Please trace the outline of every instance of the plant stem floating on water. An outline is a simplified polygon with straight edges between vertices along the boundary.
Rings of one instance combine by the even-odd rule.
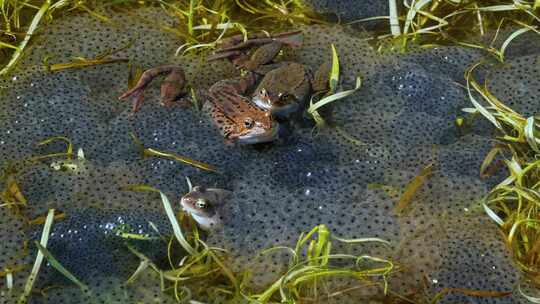
[[[183,156],[170,152],[165,152],[152,148],[146,148],[142,143],[135,135],[136,134],[131,133],[131,137],[132,137],[136,145],[140,151],[143,158],[148,157],[161,157],[188,164],[192,166],[203,170],[208,171],[219,173],[218,169],[215,166],[208,164]]]

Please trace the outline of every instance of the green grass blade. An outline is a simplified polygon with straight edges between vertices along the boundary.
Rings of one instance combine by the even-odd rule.
[[[500,49],[500,54],[502,58],[500,59],[504,60],[504,55],[506,50],[508,46],[511,42],[513,40],[520,35],[532,30],[533,29],[527,28],[522,28],[513,32],[503,43]]]
[[[433,173],[433,165],[434,164],[430,163],[421,170],[419,174],[414,177],[406,186],[399,200],[394,209],[394,211],[397,215],[401,215],[406,208],[412,203],[413,199],[418,191],[425,183],[428,179]]]
[[[332,95],[326,97],[313,104],[312,103],[308,109],[308,113],[312,114],[320,108],[328,104],[337,100],[345,98],[351,95],[357,91],[361,86],[362,82],[360,77],[357,77],[356,81],[356,85],[354,89],[349,90],[336,93]]]
[[[188,0],[190,1],[189,4],[188,20],[188,31],[190,35],[193,35],[193,21],[194,15],[195,1],[197,0]]]
[[[414,18],[417,15],[418,11],[422,9],[425,5],[429,4],[433,0],[421,0],[417,2],[412,1],[413,5],[408,10],[403,30],[403,34],[407,34],[408,33]]]
[[[390,28],[392,35],[392,36],[397,37],[401,34],[401,30],[399,22],[399,17],[398,13],[396,0],[389,0],[389,4]]]
[[[47,259],[47,260],[51,265],[53,267],[68,279],[77,285],[83,291],[88,289],[88,287],[78,279],[70,272],[64,267],[59,262],[46,248],[36,241],[35,240],[35,245],[37,246],[39,250]]]
[[[160,191],[160,194],[163,205],[170,222],[173,228],[174,233],[176,238],[185,250],[191,255],[196,255],[197,253],[194,248],[190,245],[184,237],[182,231],[178,222],[175,215],[170,202],[166,195]]]
[[[18,304],[28,303],[28,297],[31,292],[36,278],[37,278],[44,256],[42,251],[38,251],[33,267],[25,285],[23,292],[18,300]],[[40,241],[41,246],[46,247],[48,242],[49,237],[54,218],[55,209],[50,209],[48,212],[42,233]]]
[[[474,67],[467,71],[466,76],[467,85],[466,86],[468,95],[471,102],[478,111],[500,130],[502,130],[502,127],[498,120],[484,107],[476,100],[472,94],[472,92],[470,86],[472,81],[470,74],[471,74],[473,69],[478,66],[478,64],[474,66],[472,66]]]
[[[518,284],[518,292],[531,303],[540,304],[540,297],[533,297],[526,294],[525,294],[521,288],[521,284]]]
[[[11,70],[20,59],[21,58],[26,47],[37,28],[43,17],[47,12],[51,4],[51,0],[45,0],[42,5],[38,12],[34,16],[32,21],[23,40],[18,47],[18,50],[15,51],[7,65],[0,71],[0,75],[4,75],[11,71]]]
[[[534,132],[535,122],[534,117],[529,117],[527,120],[524,130],[524,134],[528,144],[536,153],[540,153],[540,150],[537,144],[537,140],[535,136],[534,137]]]
[[[330,76],[329,81],[330,92],[332,93],[336,92],[339,81],[340,69],[339,62],[339,58],[334,44],[331,44],[332,54],[332,64]]]
[[[485,178],[490,176],[491,175],[488,171],[495,158],[501,151],[501,149],[497,147],[493,147],[488,153],[481,164],[479,174],[481,178]]]
[[[364,238],[350,239],[346,239],[334,236],[331,238],[344,243],[362,243],[371,242],[382,243],[382,244],[390,246],[391,244],[390,242],[383,239],[377,238]]]
[[[484,203],[483,202],[483,207],[488,216],[500,226],[502,226],[504,225],[504,221],[491,209]]]

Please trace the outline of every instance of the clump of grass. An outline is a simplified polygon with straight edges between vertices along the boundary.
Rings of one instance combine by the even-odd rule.
[[[226,293],[233,299],[240,299],[240,284],[236,276],[224,263],[224,251],[219,248],[209,247],[201,238],[201,233],[189,218],[182,216],[180,222],[174,212],[172,205],[166,195],[157,189],[146,185],[137,185],[129,188],[134,191],[146,191],[159,193],[165,211],[173,229],[174,238],[185,253],[180,255],[172,251],[174,247],[171,241],[169,245],[169,253],[170,269],[166,270],[160,269],[141,253],[132,248],[130,250],[142,260],[140,266],[130,278],[127,283],[133,283],[141,272],[149,268],[157,272],[166,285],[163,290],[172,292],[179,302],[190,300],[192,295],[207,295],[214,291],[214,286],[221,286],[220,291]],[[191,228],[190,234],[185,232],[186,227]],[[175,256],[180,256],[180,261],[175,261]]]
[[[176,5],[179,18],[186,24],[187,33],[183,34],[187,42],[177,49],[176,54],[183,54],[195,50],[206,50],[215,48],[221,39],[226,35],[241,33],[246,40],[249,32],[266,32],[269,27],[275,32],[283,31],[300,24],[321,23],[322,19],[317,17],[298,0],[288,1],[264,0],[265,1],[243,0],[217,1],[198,0],[191,0],[181,8],[181,4]]]
[[[0,62],[2,62],[2,68],[0,71],[0,75],[5,75],[12,71],[29,47],[32,38],[43,25],[52,20],[60,12],[70,10],[92,12],[89,6],[91,1],[59,0],[44,0],[39,2],[27,0],[21,1],[0,1],[0,29],[3,34],[0,39],[0,46],[3,50],[0,56]],[[93,13],[94,17],[100,15]]]
[[[247,300],[251,303],[273,303],[277,301],[289,303],[299,303],[303,301],[317,299],[328,288],[326,280],[336,277],[348,277],[359,281],[358,287],[380,285],[386,293],[388,276],[395,270],[395,265],[389,260],[367,255],[359,255],[337,254],[332,251],[334,241],[352,244],[358,243],[373,242],[389,245],[387,241],[377,238],[369,238],[348,240],[333,236],[325,225],[319,225],[300,237],[294,248],[286,247],[276,247],[265,250],[262,255],[283,249],[292,255],[288,268],[279,279],[259,293],[254,293],[252,287],[247,282],[248,275],[235,273],[226,266],[227,254],[223,249],[208,246],[201,238],[201,233],[189,218],[175,216],[170,202],[166,195],[154,188],[144,185],[136,185],[131,190],[140,191],[149,191],[159,193],[174,233],[174,238],[185,252],[178,261],[172,256],[179,256],[173,252],[174,245],[169,244],[170,253],[169,257],[171,269],[165,270],[160,269],[141,253],[130,247],[131,251],[141,259],[140,265],[127,282],[134,283],[144,270],[150,269],[158,273],[164,284],[163,289],[172,293],[178,301],[196,300],[197,297],[210,298],[219,293],[233,303]],[[350,266],[333,266],[333,260],[339,260],[340,265],[345,261],[350,261]],[[336,291],[326,297],[341,295],[348,291]],[[186,229],[191,229],[191,233],[186,233]]]
[[[283,247],[277,247],[266,250],[262,254],[278,250],[285,250],[291,254],[291,259],[287,271],[276,281],[263,292],[249,298],[260,303],[267,303],[272,300],[287,303],[317,302],[321,300],[321,293],[323,289],[327,292],[326,299],[332,296],[325,280],[337,277],[348,277],[359,281],[358,287],[377,285],[382,285],[384,292],[387,293],[387,278],[394,269],[394,264],[388,260],[367,255],[361,255],[333,254],[332,249],[332,240],[349,243],[376,242],[388,245],[386,241],[375,238],[348,240],[333,237],[326,225],[318,225],[306,234],[302,234],[296,244],[295,248]],[[333,260],[352,261],[354,266],[350,267],[339,266],[332,266]],[[369,262],[367,267],[364,262]],[[333,295],[343,294],[338,292]],[[381,282],[376,281],[377,277]]]
[[[298,1],[288,1],[266,0],[262,1],[244,0],[162,0],[145,2],[139,1],[45,0],[41,1],[22,0],[24,1],[0,1],[0,29],[3,34],[0,38],[0,62],[1,66],[0,75],[5,75],[11,72],[28,50],[32,39],[44,25],[52,21],[61,14],[67,12],[84,12],[102,21],[109,22],[115,22],[106,16],[97,12],[100,8],[128,8],[138,6],[159,6],[164,9],[164,13],[173,16],[178,22],[178,26],[172,27],[158,23],[157,24],[163,31],[174,33],[186,43],[178,49],[177,54],[183,53],[187,51],[211,49],[227,33],[242,33],[247,37],[248,32],[256,32],[271,28],[275,31],[283,30],[295,25],[322,21]],[[117,59],[101,58],[76,58],[74,62],[51,65],[50,69],[54,70],[103,64],[127,60],[121,58]],[[156,25],[155,20],[151,20],[152,24]]]
[[[506,242],[511,249],[516,261],[523,271],[540,286],[540,228],[540,160],[540,150],[538,146],[540,142],[539,122],[537,117],[532,116],[527,118],[509,108],[487,89],[487,83],[481,85],[472,78],[472,71],[481,64],[476,64],[467,71],[466,76],[469,96],[475,108],[469,111],[480,113],[494,125],[498,133],[497,137],[502,144],[496,147],[487,156],[482,168],[488,166],[497,156],[502,157],[510,175],[497,186],[493,188],[483,201],[483,207],[490,218],[499,225],[506,237]],[[476,100],[475,96],[481,96],[481,101]]]
[[[535,26],[539,24],[540,19],[537,14],[538,2],[533,0],[523,1],[504,0],[500,1],[478,0],[462,1],[458,0],[444,1],[432,0],[404,1],[405,11],[404,16],[398,16],[393,8],[397,6],[396,0],[389,0],[390,14],[390,31],[401,50],[406,50],[410,42],[427,46],[439,44],[460,44],[464,46],[484,49],[490,51],[495,50],[489,45],[481,44],[477,42],[467,43],[468,38],[483,36],[489,29],[499,29],[508,21],[516,23],[521,27],[526,27],[530,30],[536,30]],[[387,37],[387,34],[380,37]]]
[[[338,91],[338,87],[340,82],[340,68],[339,59],[336,47],[332,43],[331,47],[332,53],[332,64],[330,74],[328,78],[328,84],[329,90],[326,92],[318,92],[324,94],[320,100],[316,100],[319,96],[312,96],[307,112],[315,122],[317,127],[322,127],[326,125],[326,122],[318,110],[323,107],[328,105],[331,103],[349,96],[356,92],[360,88],[362,83],[360,77],[357,77],[356,81],[356,85],[354,89],[343,91]]]
[[[322,21],[314,15],[313,12],[309,11],[302,1],[298,0],[281,1],[271,0],[235,0],[236,4],[245,11],[256,17],[252,20],[253,24],[260,23],[265,23],[259,21],[268,19],[274,23],[283,23],[291,25],[291,26],[304,23],[314,22],[318,23]]]

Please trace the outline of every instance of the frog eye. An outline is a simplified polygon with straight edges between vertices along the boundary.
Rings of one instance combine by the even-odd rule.
[[[263,98],[267,98],[268,97],[268,93],[265,88],[262,88],[259,93],[259,95],[263,97]]]
[[[288,95],[290,94],[281,92],[279,93],[278,94],[278,98],[281,100],[285,100],[290,96]]]
[[[244,122],[244,126],[248,129],[249,129],[253,128],[254,124],[254,123],[253,119],[250,118],[246,118]]]
[[[207,204],[206,200],[202,199],[198,199],[195,203],[195,207],[199,209],[206,209],[208,206],[208,202]]]

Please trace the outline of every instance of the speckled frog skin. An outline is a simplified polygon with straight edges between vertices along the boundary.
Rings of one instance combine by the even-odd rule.
[[[226,143],[254,144],[274,141],[278,137],[279,125],[272,117],[288,118],[291,114],[303,109],[306,101],[314,91],[321,91],[326,89],[330,70],[328,65],[322,65],[313,78],[308,68],[302,64],[291,62],[272,63],[284,45],[291,44],[298,44],[301,39],[301,32],[296,31],[279,35],[275,38],[261,38],[257,36],[241,44],[235,36],[226,40],[221,48],[217,50],[215,55],[210,57],[209,61],[225,58],[229,59],[239,68],[244,69],[244,75],[240,77],[218,81],[207,90],[198,90],[196,99],[202,101],[204,111],[209,114],[214,124],[218,128]],[[168,74],[161,86],[161,98],[164,105],[171,106],[173,101],[185,95],[185,77],[182,68],[178,66],[160,66],[145,71],[136,85],[125,93],[121,95],[119,99],[134,98],[134,111],[138,110],[142,101],[142,93],[150,82],[159,75]],[[253,45],[263,44],[249,54]],[[247,98],[248,94],[257,85],[251,98]]]
[[[218,81],[207,90],[197,90],[196,99],[202,102],[204,111],[208,114],[219,131],[227,144],[237,143],[242,144],[253,144],[274,141],[277,137],[279,124],[273,121],[270,112],[255,106],[243,95],[257,81],[258,75],[249,72],[246,76]],[[144,72],[139,81],[135,86],[120,96],[120,100],[130,97],[134,99],[134,112],[139,109],[142,102],[142,95],[148,84],[159,75],[167,73],[167,77],[161,86],[161,100],[164,105],[171,106],[173,101],[185,96],[185,81],[183,68],[172,65],[154,67]]]
[[[221,81],[211,86],[208,92],[201,92],[198,98],[206,101],[203,106],[203,110],[209,114],[215,126],[217,127],[227,143],[252,144],[268,142],[276,140],[279,128],[279,124],[273,120],[270,112],[259,108],[254,105],[243,95],[250,84],[255,81],[256,76],[251,74],[241,78]]]
[[[257,107],[271,112],[273,116],[282,119],[287,119],[293,114],[304,109],[306,102],[311,96],[327,90],[331,66],[328,62],[321,65],[313,75],[309,67],[298,62],[273,62],[286,45],[299,46],[303,40],[303,35],[300,30],[276,35],[274,40],[266,41],[265,36],[257,36],[245,42],[241,42],[238,36],[234,36],[224,41],[221,47],[215,51],[215,55],[211,56],[210,60],[229,58],[238,68],[263,76],[252,94],[251,100]],[[258,41],[267,42],[261,46],[252,50]]]

